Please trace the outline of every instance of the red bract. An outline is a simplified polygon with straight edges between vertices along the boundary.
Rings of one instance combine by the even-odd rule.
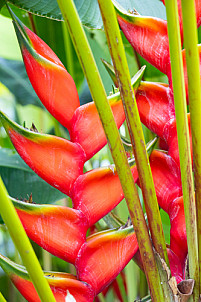
[[[66,70],[62,63],[50,48],[38,37],[31,31],[21,23],[19,19],[14,23],[21,48],[24,61],[28,76],[35,90],[41,101],[51,114],[62,124],[67,128],[70,126],[72,117],[76,108],[79,107],[79,97],[73,80]]]
[[[78,252],[80,248],[85,241],[86,237],[86,232],[88,228],[88,224],[83,214],[79,211],[66,207],[51,205],[42,205],[28,204],[24,202],[20,202],[16,200],[13,200],[15,207],[27,234],[30,238],[42,247],[51,253],[69,262],[74,263],[77,257]]]
[[[91,285],[95,292],[97,294],[103,290],[119,273],[132,258],[138,249],[137,241],[135,233],[133,231],[133,227],[127,228],[102,232],[88,237],[86,243],[82,247],[79,252],[76,262],[77,273],[79,279]]]
[[[70,134],[72,142],[75,142],[81,145],[86,155],[86,159],[90,158],[102,148],[107,142],[105,134],[96,108],[94,103],[92,102],[79,107],[75,112],[73,116],[71,125],[70,129]],[[110,103],[118,128],[121,126],[125,119],[125,117],[122,102],[120,99],[117,99],[113,96],[111,99]]]
[[[22,158],[30,167],[33,171],[50,184],[66,194],[69,194],[72,185],[78,176],[82,174],[85,157],[83,150],[79,145],[58,137],[49,135],[45,135],[26,130],[10,120],[4,115],[0,113],[1,120],[14,146]]]
[[[171,157],[164,153],[157,151],[153,151],[150,157],[150,164],[155,187],[156,191],[157,199],[160,206],[164,211],[169,212],[169,208],[171,201],[178,197],[182,195],[182,189],[181,182],[180,171],[174,160]]]
[[[171,236],[170,247],[172,250],[179,258],[184,268],[184,262],[186,258],[188,249],[187,246],[186,230],[185,223],[185,219],[183,201],[183,196],[179,197],[172,201],[172,202],[169,209],[169,214],[171,225],[171,229],[170,234]]]
[[[111,167],[106,167],[92,170],[78,177],[74,184],[71,197],[72,197],[73,204],[74,208],[80,210],[87,218],[89,225],[91,226],[113,209],[124,197],[120,182],[116,171],[114,166],[109,166]],[[133,166],[132,171],[135,182],[138,177],[136,166]]]
[[[168,125],[171,120],[175,118],[175,114],[173,96],[171,89],[164,84],[159,83],[145,82],[141,82],[141,83],[137,91],[136,98],[138,108],[141,120],[143,124],[160,137],[166,139],[164,132],[166,125]]]
[[[170,238],[170,246],[171,250],[177,255],[180,261],[182,267],[184,268],[186,256],[187,256],[187,246],[186,231],[184,211],[183,203],[182,190],[180,171],[177,164],[175,162],[170,156],[158,151],[153,151],[150,157],[150,164],[151,168],[158,201],[159,204],[165,212],[167,212],[169,216],[171,225]]]
[[[74,276],[70,274],[64,273],[48,272],[43,273],[49,284],[52,291],[57,302],[66,302],[67,297],[72,299],[73,298],[80,302],[92,302],[94,297],[94,293],[90,286],[85,283],[80,281]],[[41,301],[34,287],[26,270],[23,266],[16,264],[4,256],[0,255],[0,264],[4,270],[10,277],[13,283],[16,287],[23,295],[29,302],[39,302]]]
[[[127,19],[123,14],[123,18],[120,10],[118,10],[119,15],[118,16],[118,21],[122,30],[130,43],[136,50],[138,52],[149,62],[155,66],[164,73],[166,73],[168,69],[169,61],[169,48],[167,32],[167,22],[158,18],[146,17],[141,16],[136,14],[134,15],[127,15]]]

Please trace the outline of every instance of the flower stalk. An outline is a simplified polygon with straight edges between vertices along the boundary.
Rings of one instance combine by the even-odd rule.
[[[197,209],[197,217],[198,243],[199,265],[199,273],[200,277],[197,276],[195,286],[198,285],[198,279],[199,281],[200,287],[199,291],[201,292],[201,151],[201,108],[200,104],[201,100],[200,73],[200,62],[197,44],[198,44],[196,13],[195,10],[195,4],[193,0],[184,1],[182,0],[181,3],[182,7],[183,23],[184,40],[184,44],[186,51],[186,58],[188,77],[188,86],[189,104],[189,108],[191,116],[191,129],[193,149],[193,161],[195,184],[195,197]],[[190,270],[195,269],[191,263]],[[196,224],[194,224],[190,227],[196,228]],[[198,274],[197,269],[195,274]],[[194,272],[189,271],[194,275]]]
[[[127,203],[134,228],[136,232],[145,269],[149,281],[151,293],[154,301],[163,301],[163,294],[161,289],[159,275],[156,266],[153,251],[144,217],[139,198],[128,163],[126,155],[115,123],[113,117],[100,76],[91,51],[84,32],[75,7],[72,0],[65,1],[63,0],[57,0],[67,25],[79,59],[88,82],[90,90],[100,116],[101,121],[108,141],[113,158],[121,183]]]
[[[171,66],[174,97],[176,119],[179,150],[182,185],[184,201],[184,206],[186,225],[190,270],[191,278],[197,280],[198,276],[198,263],[197,240],[196,215],[194,196],[194,191],[190,150],[190,143],[187,116],[186,99],[182,58],[181,51],[181,39],[180,34],[177,1],[171,0],[173,1],[166,1],[166,7],[168,26],[169,46],[170,50]]]
[[[136,101],[131,85],[131,80],[128,66],[124,49],[114,8],[111,1],[107,2],[103,0],[99,0],[99,5],[100,7],[107,39],[117,78],[119,82],[120,93],[121,93],[123,103],[132,144],[133,150],[135,156],[138,172],[146,209],[148,220],[153,242],[156,250],[167,263],[169,262],[166,247],[159,210],[153,180],[146,150],[144,138]]]
[[[4,221],[15,244],[19,252],[23,262],[24,263],[42,302],[50,301],[51,302],[55,302],[53,294],[47,282],[44,277],[43,272],[36,256],[28,238],[24,230],[12,203],[9,199],[4,185],[2,180],[0,177],[0,197],[1,201],[0,206],[0,212]]]

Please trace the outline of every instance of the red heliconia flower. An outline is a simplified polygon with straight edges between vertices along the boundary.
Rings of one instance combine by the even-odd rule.
[[[138,249],[137,239],[132,226],[131,227],[114,230],[111,230],[98,233],[87,238],[87,240],[80,250],[76,262],[76,266],[78,278],[83,281],[91,285],[94,290],[96,295],[104,289],[108,285],[113,281],[119,273],[132,258]]]
[[[178,256],[184,268],[185,261],[187,254],[188,249],[187,244],[186,229],[185,220],[184,209],[183,200],[183,196],[182,196],[173,200],[170,206],[168,214],[169,214],[171,226],[170,235],[171,240],[170,241],[170,247],[173,252]]]
[[[33,87],[44,105],[51,114],[63,125],[68,129],[71,137],[71,141],[80,145],[85,153],[85,160],[87,160],[100,150],[107,142],[99,116],[96,108],[94,102],[81,106],[80,107],[78,94],[73,80],[63,65],[54,53],[37,35],[32,32],[13,14],[14,22],[15,27],[21,49],[26,70]],[[109,101],[118,127],[119,128],[125,120],[125,116],[119,92],[113,96],[109,97]],[[134,86],[137,87],[143,75],[144,69],[137,76],[135,80]]]
[[[166,140],[167,139],[165,131],[166,127],[168,127],[172,119],[175,119],[175,113],[173,95],[171,90],[166,84],[160,83],[145,82],[141,82],[138,88],[136,95],[136,99],[140,117],[142,123],[147,127],[153,132],[157,134],[160,137]]]
[[[71,140],[81,145],[85,153],[87,159],[91,158],[95,154],[107,143],[106,137],[96,108],[94,102],[92,102],[79,107],[75,112],[72,119],[71,128],[69,128]],[[125,119],[125,116],[121,99],[119,98],[119,94],[115,95],[110,98],[110,103],[118,129],[122,125]]]
[[[44,275],[47,280],[54,295],[56,302],[78,301],[81,302],[92,302],[94,297],[94,293],[90,286],[84,282],[80,281],[73,275],[65,273],[49,272],[45,272]],[[9,276],[12,282],[25,298],[29,302],[39,302],[41,301],[25,268],[24,267],[13,262],[4,256],[0,255],[0,264],[3,269]]]
[[[180,172],[178,166],[172,158],[168,155],[162,152],[154,150],[150,157],[150,164],[153,178],[156,192],[157,198],[159,205],[164,211],[169,212],[169,207],[172,201],[176,198],[182,196],[182,188]]]
[[[150,157],[150,164],[158,201],[163,210],[168,213],[170,220],[171,227],[170,236],[170,249],[176,254],[179,259],[183,269],[185,265],[185,261],[187,254],[187,244],[186,229],[184,212],[181,180],[180,171],[178,166],[172,158],[168,155],[158,151],[153,151]]]
[[[168,153],[175,161],[178,165],[180,165],[179,154],[178,141],[177,137],[176,122],[176,118],[175,121],[174,119],[169,127],[169,133],[167,143],[169,147],[168,148]],[[190,118],[190,115],[188,112],[187,116],[188,120],[189,133],[190,139],[190,143],[191,157],[193,161],[192,145],[191,132]]]
[[[114,166],[110,166],[92,170],[78,177],[74,184],[71,194],[74,209],[80,210],[86,217],[90,226],[94,224],[114,208],[124,197],[122,188],[119,179],[118,175]],[[132,166],[132,172],[135,183],[137,181],[138,177],[136,166]]]
[[[88,224],[86,219],[80,211],[72,209],[68,207],[52,205],[42,205],[32,204],[12,199],[14,205],[22,223],[28,236],[39,245],[49,252],[66,261],[71,263],[75,263],[76,258],[81,246],[82,246],[86,239],[86,233],[88,228]]]
[[[142,16],[137,13],[132,14],[127,12],[114,0],[113,0],[117,13],[118,22],[127,39],[136,51],[150,63],[164,73],[166,73],[169,69],[169,47],[167,31],[167,22],[161,19],[152,17],[146,17]]]
[[[118,21],[121,28],[124,34],[130,43],[137,52],[150,63],[167,75],[169,80],[170,86],[172,89],[172,81],[170,61],[169,52],[169,47],[166,21],[158,18],[141,16],[141,15],[134,13],[129,13],[124,10],[115,0],[113,0],[114,5],[116,9]],[[201,5],[200,0],[196,0],[197,26],[199,27],[201,24]],[[188,98],[188,87],[186,67],[185,56],[185,50],[182,51],[184,66],[184,72],[186,88],[187,100]],[[181,1],[179,0],[178,1],[180,20],[181,43],[183,46],[183,36],[181,10]],[[198,44],[198,49],[201,58],[201,48]]]
[[[167,248],[168,257],[170,265],[171,273],[172,276],[176,278],[176,280],[177,284],[184,280],[185,279],[183,265],[182,267],[181,261],[177,255],[169,248]]]
[[[83,167],[85,159],[85,155],[80,145],[58,137],[50,135],[46,135],[27,130],[13,122],[0,112],[0,119],[10,138],[15,148],[24,161],[29,165],[31,169],[47,182],[64,193],[68,195],[73,184],[77,177],[83,173]]]
[[[80,106],[77,90],[73,80],[61,62],[52,50],[35,34],[30,30],[14,15],[14,23],[18,39],[20,44],[26,70],[33,87],[41,101],[51,114],[63,125],[68,128],[70,126],[72,117],[76,108]]]

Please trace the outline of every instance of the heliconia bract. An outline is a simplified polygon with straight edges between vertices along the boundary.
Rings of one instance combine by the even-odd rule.
[[[84,282],[80,281],[73,275],[67,273],[49,272],[45,272],[44,275],[48,282],[56,300],[56,302],[66,302],[68,296],[70,302],[70,297],[76,301],[83,302],[92,302],[94,297],[94,293],[90,286]],[[22,294],[28,302],[39,302],[41,301],[36,291],[26,270],[23,266],[17,264],[5,257],[0,254],[0,264],[3,269],[9,276],[11,280],[16,287]]]

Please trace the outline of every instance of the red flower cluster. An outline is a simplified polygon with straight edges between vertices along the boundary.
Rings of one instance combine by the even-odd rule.
[[[41,101],[51,114],[64,126],[69,130],[71,141],[54,136],[45,135],[29,131],[11,121],[1,113],[0,118],[17,151],[23,159],[40,177],[59,190],[71,197],[73,204],[73,208],[50,205],[39,205],[29,204],[13,200],[19,216],[29,237],[49,252],[75,265],[77,272],[77,278],[64,274],[54,273],[54,276],[47,276],[49,282],[57,301],[65,301],[66,295],[71,295],[79,301],[93,301],[94,297],[113,281],[138,250],[137,240],[132,226],[98,233],[86,238],[86,232],[90,227],[114,208],[124,197],[116,170],[110,167],[95,169],[83,174],[83,164],[102,148],[107,142],[94,102],[81,106],[74,82],[60,61],[49,47],[38,37],[22,24],[16,18],[14,22],[26,69],[31,82]],[[116,7],[118,20],[122,30],[131,44],[140,55],[167,75],[171,86],[162,83],[140,82],[140,75],[136,76],[135,86],[137,103],[141,120],[147,127],[161,138],[167,146],[167,153],[159,151],[153,151],[150,157],[150,163],[159,206],[169,214],[171,224],[169,257],[171,272],[178,282],[184,279],[184,265],[187,254],[187,247],[185,223],[182,194],[174,103],[171,82],[171,75],[166,21],[156,18],[148,17],[127,13]],[[19,268],[1,256],[0,263],[5,270],[9,273],[8,267],[15,267],[14,272],[10,273],[11,279],[28,301],[39,301],[31,283],[27,276],[19,273]],[[125,117],[119,93],[108,98],[118,127],[124,122]],[[201,8],[196,0],[198,27],[201,21]],[[136,167],[132,166],[132,172],[136,183],[138,178]],[[180,13],[180,26],[182,31],[182,22]],[[185,64],[185,49],[183,55]]]

